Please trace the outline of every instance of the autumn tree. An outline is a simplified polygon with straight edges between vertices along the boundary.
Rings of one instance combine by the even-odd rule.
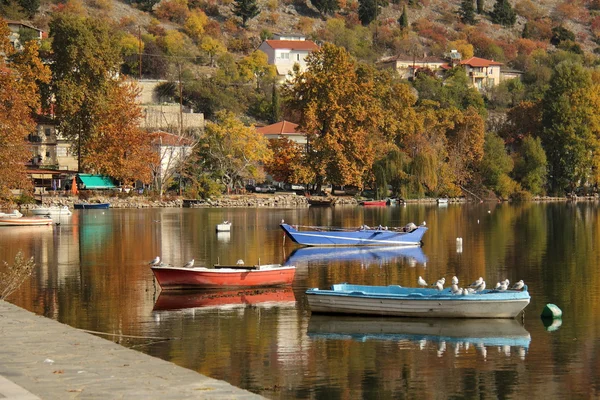
[[[287,107],[299,114],[300,129],[306,132],[309,144],[307,162],[314,175],[318,191],[326,179],[333,184],[363,186],[365,174],[370,170],[375,157],[375,139],[382,136],[377,128],[382,111],[374,94],[373,73],[361,67],[349,56],[348,51],[331,44],[326,44],[320,49],[310,54],[307,58],[308,69],[304,72],[297,71],[293,79],[283,89]]]
[[[31,114],[40,108],[40,100],[38,84],[49,82],[50,76],[49,70],[43,65],[38,56],[38,44],[34,41],[27,42],[23,50],[15,54],[14,50],[8,39],[9,35],[9,30],[5,21],[0,18],[0,70],[0,203],[9,201],[11,194],[10,189],[18,189],[31,190],[31,184],[26,174],[25,164],[32,156],[27,140],[28,134],[35,130],[36,125]]]
[[[242,59],[239,63],[239,69],[241,77],[247,81],[254,81],[256,84],[256,90],[260,89],[260,83],[264,80],[269,80],[273,81],[277,74],[275,66],[268,63],[268,56],[263,52],[257,50]]]
[[[82,172],[82,160],[88,153],[88,145],[99,123],[98,111],[106,100],[108,90],[114,83],[121,64],[120,49],[117,38],[112,33],[111,27],[99,19],[90,19],[68,14],[59,14],[50,22],[50,35],[52,39],[53,61],[51,65],[52,73],[52,85],[56,102],[56,115],[59,122],[59,130],[67,138],[75,143],[74,150],[78,157],[78,170]]]
[[[98,106],[97,114],[98,122],[94,128],[94,133],[88,141],[83,163],[88,171],[113,177],[124,184],[131,185],[138,179],[144,183],[150,183],[152,179],[151,165],[158,163],[158,156],[151,147],[150,136],[139,128],[139,123],[142,116],[142,111],[136,101],[139,90],[134,84],[122,81],[117,84],[111,85],[107,88],[106,96]]]
[[[463,112],[456,114],[455,119],[454,127],[447,132],[448,156],[448,165],[451,169],[456,183],[462,186],[468,184],[473,176],[474,171],[478,163],[482,158],[484,154],[484,144],[485,122],[476,109],[471,107]]]
[[[247,21],[256,17],[260,13],[260,9],[257,4],[256,0],[234,0],[233,8],[232,10],[234,14],[242,19],[242,27],[246,28]]]
[[[243,186],[243,179],[258,179],[262,178],[261,164],[270,161],[272,153],[268,146],[267,140],[252,126],[246,126],[236,118],[233,113],[225,111],[217,112],[215,122],[208,122],[203,135],[196,148],[197,158],[203,163],[202,169],[211,173],[213,179],[220,181],[230,189]]]
[[[310,171],[304,167],[306,154],[305,147],[286,138],[280,138],[276,139],[269,139],[269,147],[273,153],[273,157],[265,164],[265,171],[277,181],[291,183],[305,183],[313,181]]]

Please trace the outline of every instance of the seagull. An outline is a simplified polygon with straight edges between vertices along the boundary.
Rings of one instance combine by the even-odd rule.
[[[189,268],[193,267],[194,263],[194,259],[192,259],[182,266],[182,268]]]
[[[453,276],[452,279],[452,284],[454,285],[458,285],[458,278],[455,276]]]
[[[463,288],[462,293],[464,295],[468,295],[470,294],[468,288]]]
[[[158,265],[160,262],[160,257],[158,256],[156,256],[153,260],[148,263],[148,265]]]
[[[479,286],[483,282],[483,278],[481,277],[480,276],[477,280],[470,285],[468,286],[472,287],[476,287]]]
[[[520,280],[511,287],[512,290],[522,290],[524,286],[524,281],[522,280]]]
[[[454,294],[458,294],[462,293],[462,289],[457,286],[459,285],[455,284],[452,284],[451,289],[451,293]]]
[[[418,278],[418,285],[422,286],[423,287],[427,286],[428,285],[426,281],[420,276]]]
[[[443,291],[443,284],[441,280],[439,280],[432,286],[435,286],[438,291]]]
[[[505,282],[501,282],[500,286],[496,289],[499,291],[506,291],[507,289],[507,284],[506,286]]]
[[[495,286],[495,289],[498,290],[501,285],[501,282],[497,282]]]
[[[238,259],[236,263],[236,265],[244,265],[244,261],[242,259]]]
[[[476,289],[477,292],[481,292],[485,289],[486,285],[485,281],[482,281],[481,283]]]

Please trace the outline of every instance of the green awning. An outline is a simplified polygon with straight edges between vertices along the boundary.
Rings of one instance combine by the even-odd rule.
[[[114,183],[110,177],[102,175],[84,174],[77,174],[78,182],[80,186],[80,189],[112,189],[116,187]]]

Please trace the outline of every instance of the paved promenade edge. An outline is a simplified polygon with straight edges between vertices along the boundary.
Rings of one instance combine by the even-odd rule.
[[[233,386],[226,382],[214,379],[166,361],[124,347],[112,342],[50,319],[37,315],[0,299],[0,379],[0,399],[61,399],[159,399],[163,400],[194,399],[264,399],[261,396]]]

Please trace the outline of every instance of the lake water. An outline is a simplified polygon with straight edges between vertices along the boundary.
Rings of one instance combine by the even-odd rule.
[[[284,209],[195,209],[77,210],[53,227],[0,227],[0,260],[11,261],[19,249],[38,263],[34,275],[8,300],[24,308],[78,328],[111,334],[102,337],[273,399],[339,399],[524,398],[600,398],[600,215],[598,203],[528,203],[520,205],[498,204],[426,205]],[[431,282],[456,275],[464,286],[482,275],[490,286],[505,278],[528,283],[532,298],[522,321],[424,320],[311,316],[303,291],[310,287],[326,288],[335,283],[415,286],[419,275]],[[159,293],[147,262],[159,255],[165,262],[181,265],[193,258],[197,265],[227,264],[242,259],[248,264],[288,262],[298,266],[294,285],[291,289],[214,293]],[[284,237],[278,225],[282,219],[291,224],[348,226],[371,225],[401,226],[409,222],[428,222],[422,252],[410,254],[341,248],[334,256],[308,250],[292,251],[298,247]],[[549,302],[563,309],[563,319],[548,328],[539,315]],[[224,220],[233,221],[230,234],[215,233],[215,226]]]

